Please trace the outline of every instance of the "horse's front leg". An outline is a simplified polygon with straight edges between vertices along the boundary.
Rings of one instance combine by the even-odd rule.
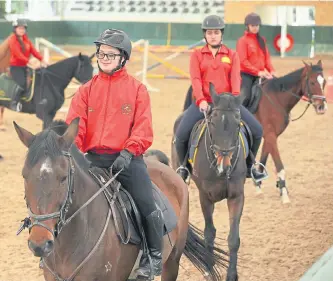
[[[268,140],[270,155],[271,153],[276,168],[277,176],[277,180],[276,187],[278,187],[280,191],[280,196],[283,204],[291,202],[288,195],[288,191],[286,185],[286,180],[284,166],[282,162],[278,148],[277,140],[277,136],[270,136]]]
[[[230,229],[228,239],[228,244],[230,256],[230,260],[227,275],[227,281],[238,281],[237,264],[238,256],[238,252],[240,245],[239,226],[243,208],[244,204],[244,183],[240,182],[234,185],[235,190],[240,190],[238,192],[227,199],[227,203],[229,212],[229,217]]]
[[[210,269],[213,268],[214,264],[213,260],[214,242],[216,235],[216,229],[214,225],[213,220],[214,204],[208,197],[206,193],[200,190],[199,192],[200,200],[201,207],[205,221],[204,235],[205,241],[205,245],[207,249],[211,255],[211,259],[209,262]]]
[[[5,131],[6,129],[5,125],[4,124],[4,111],[5,107],[0,106],[0,131]]]
[[[264,140],[261,152],[260,163],[266,166],[267,161],[269,154],[268,148],[268,144],[265,138]],[[260,183],[255,184],[256,188],[257,195],[258,194],[262,194],[262,182],[258,182]],[[262,166],[260,166],[259,169],[262,173],[264,169]]]

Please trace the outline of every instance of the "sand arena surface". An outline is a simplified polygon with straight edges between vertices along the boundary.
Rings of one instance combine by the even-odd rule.
[[[318,257],[324,253],[333,243],[332,227],[333,223],[332,156],[333,158],[332,108],[323,116],[317,116],[311,107],[302,119],[291,123],[279,140],[280,153],[286,169],[287,183],[290,193],[291,204],[282,206],[275,184],[276,177],[273,163],[270,158],[267,165],[270,177],[265,183],[262,195],[256,196],[254,186],[248,181],[245,188],[246,199],[240,229],[241,244],[239,252],[239,267],[240,281],[296,281]],[[35,133],[41,130],[41,122],[34,116],[5,111],[6,132],[1,132],[0,153],[6,158],[0,164],[0,281],[30,281],[43,280],[41,271],[38,267],[38,259],[33,256],[27,246],[27,230],[17,237],[15,233],[22,219],[26,216],[27,212],[24,200],[24,189],[21,175],[26,149],[19,140],[12,125],[13,120],[25,128]],[[149,79],[150,84],[162,91],[158,93],[151,93],[155,138],[152,148],[161,149],[169,155],[173,123],[181,110],[185,94],[189,85],[189,80],[165,80]],[[225,201],[216,205],[215,214],[215,224],[218,236],[225,239],[224,245],[227,250],[226,241],[229,227],[227,206]],[[196,186],[190,185],[190,214],[191,222],[203,229],[204,224]],[[273,62],[279,76],[302,66],[301,58],[285,59],[274,58]],[[198,281],[203,279],[189,262],[183,257],[178,280]],[[134,51],[133,60],[128,67],[132,73],[140,68],[140,53]],[[189,58],[187,53],[173,61],[179,67],[187,71]],[[298,117],[305,107],[305,102],[301,102],[292,112],[292,118]],[[91,53],[94,48],[66,48],[71,51]],[[162,66],[153,71],[152,73],[173,74]],[[323,63],[325,69],[333,68],[333,62],[324,58]],[[65,118],[65,113],[58,113],[56,118]],[[70,95],[74,90],[67,90],[66,95]],[[68,99],[65,106],[69,105]]]

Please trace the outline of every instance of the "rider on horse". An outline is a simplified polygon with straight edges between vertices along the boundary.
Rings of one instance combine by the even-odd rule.
[[[152,185],[143,156],[146,150],[152,145],[153,137],[152,118],[150,100],[146,87],[127,72],[125,65],[130,58],[132,49],[131,40],[124,31],[113,29],[106,29],[95,42],[97,48],[96,55],[98,61],[99,73],[88,82],[79,88],[72,100],[66,121],[68,125],[75,117],[80,117],[79,131],[76,141],[78,148],[83,152],[87,153],[87,157],[93,166],[110,169],[111,173],[122,170],[117,179],[133,197],[144,219],[143,223],[152,260],[155,275],[160,275],[162,268],[162,243],[164,224],[160,210],[156,208]],[[141,260],[138,275],[148,279],[150,271],[149,259],[145,257]]]
[[[27,65],[31,54],[35,57],[42,62],[42,65],[47,65],[47,62],[44,61],[42,56],[34,47],[27,35],[27,22],[22,19],[18,19],[13,22],[13,33],[9,39],[10,61],[10,72],[13,79],[21,88],[21,91],[17,92],[16,96],[14,96],[10,106],[11,109],[15,111],[22,111],[22,104],[20,103],[20,99],[27,89],[27,73],[28,69]]]
[[[240,60],[241,76],[242,80],[241,89],[241,95],[244,107],[248,107],[251,97],[252,86],[260,78],[264,78],[269,79],[273,78],[274,73],[274,69],[272,65],[270,55],[265,40],[259,33],[261,23],[261,19],[259,15],[254,13],[250,13],[245,18],[246,31],[242,37],[238,39],[236,50],[239,56]]]
[[[176,149],[181,166],[176,170],[185,181],[189,175],[188,169],[186,168],[188,145],[189,140],[192,129],[197,122],[205,117],[203,112],[207,112],[212,103],[212,99],[209,92],[209,83],[213,82],[217,93],[231,93],[239,96],[241,79],[240,74],[240,64],[238,54],[222,43],[222,39],[225,26],[224,22],[221,17],[214,15],[210,15],[205,18],[202,24],[203,34],[207,44],[202,48],[194,51],[191,56],[190,65],[190,72],[193,90],[193,94],[196,102],[191,104],[185,112],[176,132]],[[258,171],[255,166],[255,157],[259,148],[263,134],[261,125],[249,111],[244,106],[240,107],[241,118],[247,123],[251,130],[253,135],[253,145],[251,149],[253,157],[249,156],[247,160],[248,173],[247,177],[251,178],[251,172],[255,181],[259,181],[265,178],[266,174]]]

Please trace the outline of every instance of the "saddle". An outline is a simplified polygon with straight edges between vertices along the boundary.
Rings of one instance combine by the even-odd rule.
[[[262,96],[262,90],[260,82],[259,84],[259,79],[257,79],[253,85],[251,90],[251,94],[247,108],[252,114],[256,113],[257,109]]]
[[[11,101],[17,94],[23,90],[14,80],[11,76],[10,73],[2,73],[0,76],[0,100],[6,100]],[[35,79],[35,73],[32,69],[28,69],[27,80],[27,92],[26,90],[22,96],[21,94],[21,100],[25,102],[29,102],[32,99]]]
[[[198,149],[199,144],[206,130],[206,124],[204,120],[204,119],[197,121],[191,132],[188,150],[189,150],[188,155],[188,161],[189,165],[186,167],[191,170],[192,170],[195,163],[195,160]],[[253,141],[253,136],[251,131],[248,125],[242,120],[241,123],[240,133],[239,137],[246,156],[248,156],[250,148],[252,147]]]
[[[128,242],[136,245],[141,244],[142,246],[147,244],[145,240],[145,236],[142,221],[142,216],[138,210],[135,202],[130,194],[119,184],[119,189],[117,189],[118,181],[113,181],[116,183],[109,186],[104,194],[112,209],[115,222],[118,234],[119,237],[124,244]],[[165,195],[160,190],[157,186],[153,184],[153,194],[157,208],[158,208],[162,211],[164,222],[164,235],[166,235],[172,231],[177,225],[177,216],[171,204]],[[97,167],[91,167],[89,170],[91,176],[101,187],[110,179],[109,170]]]

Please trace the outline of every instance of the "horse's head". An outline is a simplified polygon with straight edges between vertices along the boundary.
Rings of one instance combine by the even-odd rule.
[[[315,109],[317,114],[324,114],[327,109],[327,104],[326,99],[324,93],[324,89],[326,82],[323,73],[323,69],[321,59],[314,65],[310,64],[310,65],[304,62],[305,66],[302,75],[303,79],[302,83],[303,91],[305,95],[313,105]]]
[[[83,54],[79,53],[78,58],[78,67],[76,71],[75,72],[74,77],[81,83],[85,83],[91,79],[93,75],[93,71],[92,60],[95,54],[91,55],[90,57],[86,55],[81,55]]]
[[[210,91],[213,101],[213,108],[211,113],[208,118],[208,124],[212,142],[212,148],[217,161],[217,167],[219,174],[229,174],[231,167],[231,159],[237,147],[241,119],[240,114],[240,106],[241,102],[240,99],[233,95],[228,93],[217,95],[214,87],[212,83],[210,83]]]
[[[22,172],[25,188],[25,197],[27,206],[31,220],[28,242],[29,247],[35,256],[46,257],[52,252],[54,245],[54,240],[57,234],[65,220],[65,216],[72,201],[73,185],[73,178],[74,166],[70,155],[68,151],[74,140],[78,131],[79,118],[75,118],[68,127],[64,134],[60,136],[51,128],[45,130],[35,135],[14,123],[15,128],[18,135],[23,144],[28,147],[27,157]]]

